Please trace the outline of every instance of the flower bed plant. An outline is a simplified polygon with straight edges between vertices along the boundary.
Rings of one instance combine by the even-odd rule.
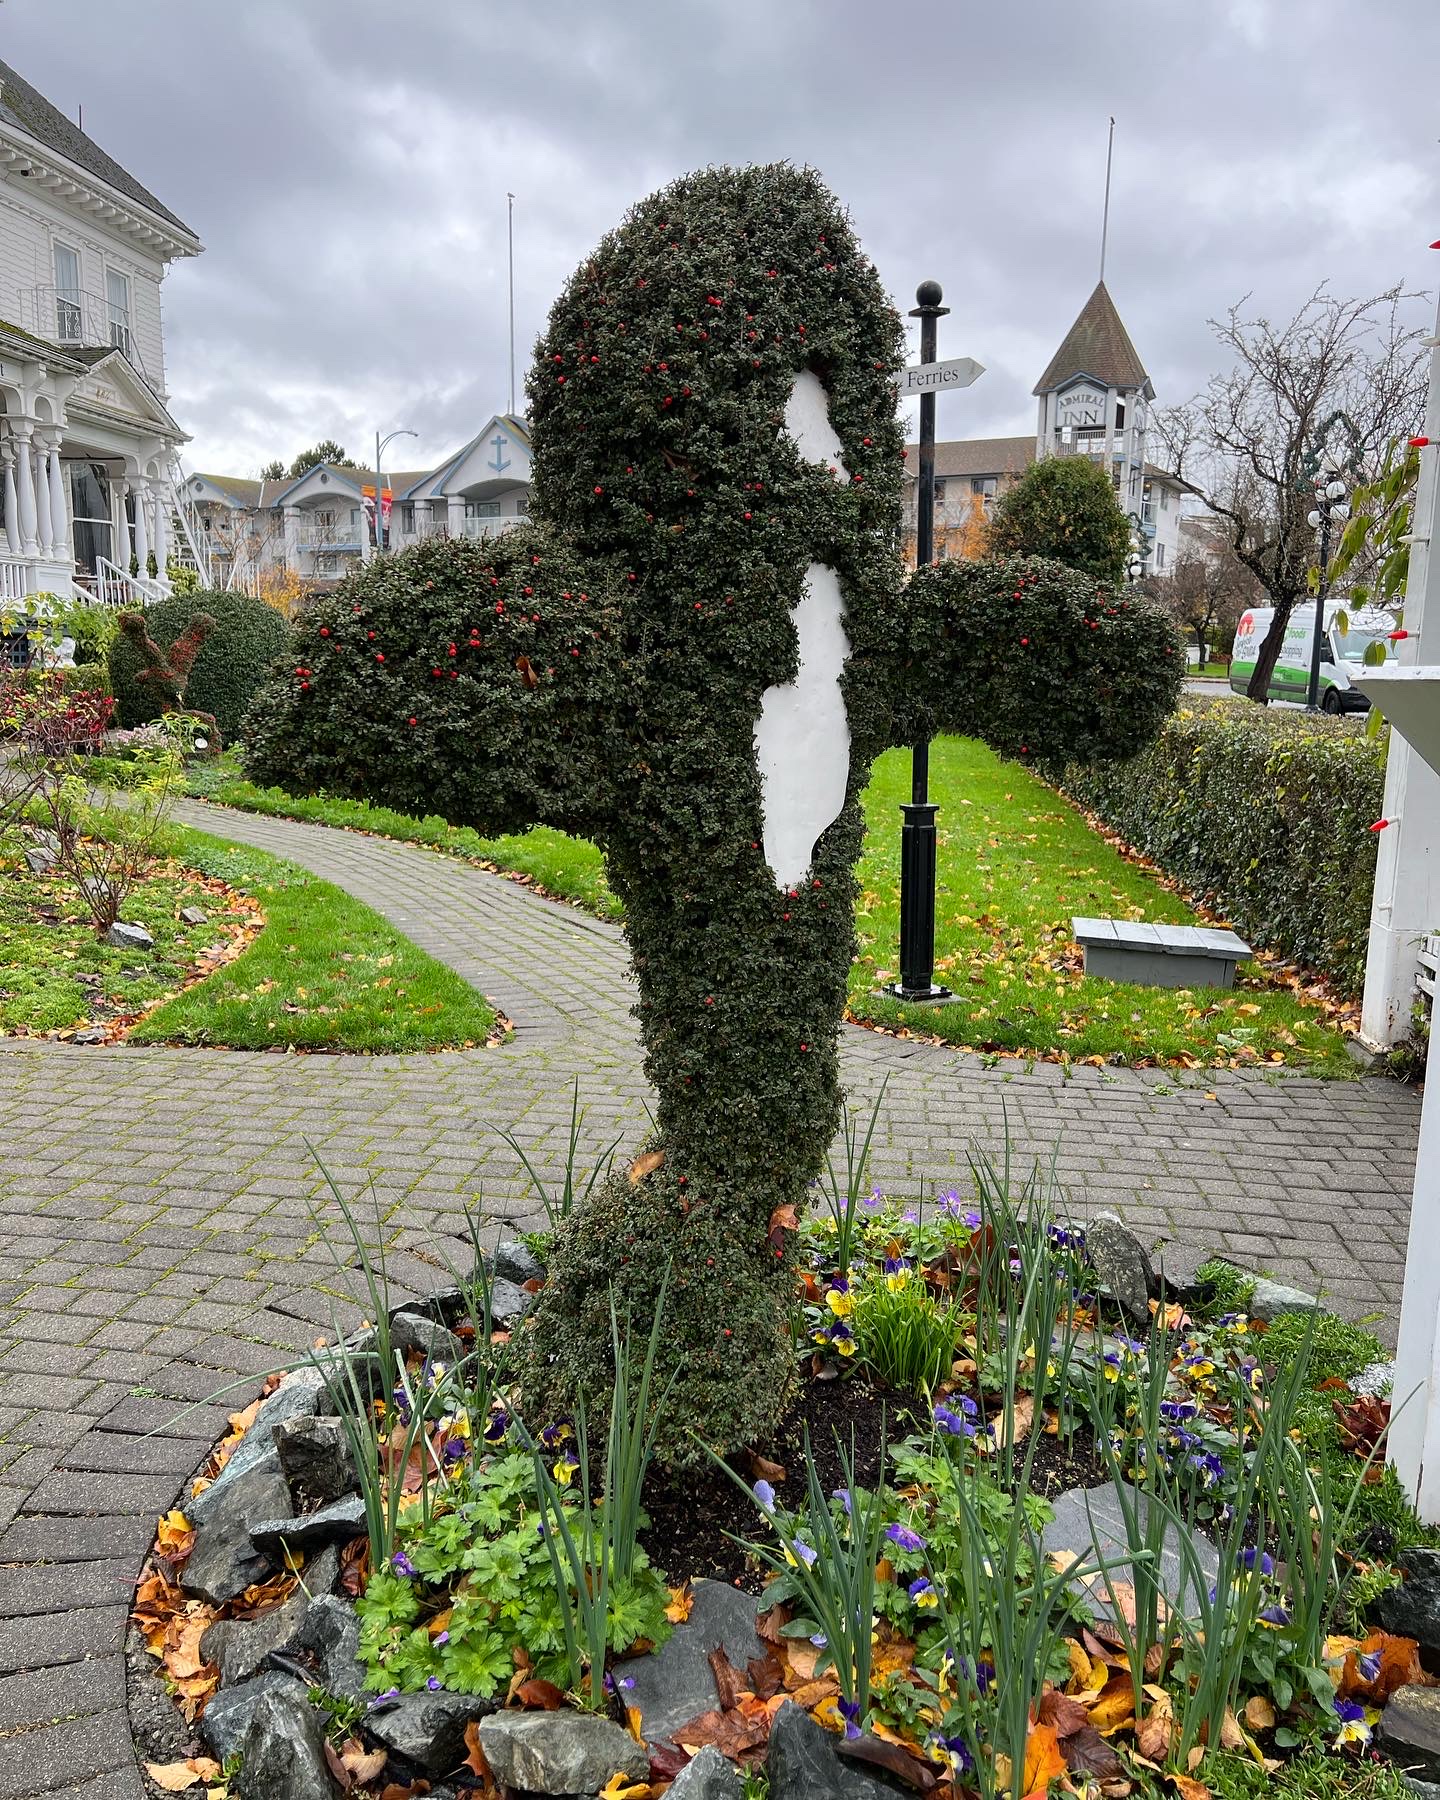
[[[785,1783],[785,1759],[773,1749],[807,1712],[831,1754],[953,1800],[1088,1792],[1206,1799],[1253,1792],[1247,1765],[1290,1793],[1302,1777],[1357,1796],[1394,1792],[1368,1746],[1392,1694],[1426,1682],[1415,1641],[1372,1628],[1361,1615],[1380,1591],[1386,1526],[1371,1501],[1388,1408],[1377,1400],[1378,1437],[1356,1444],[1353,1395],[1330,1373],[1378,1349],[1363,1333],[1316,1315],[1268,1326],[1232,1309],[1224,1270],[1210,1272],[1217,1304],[1155,1296],[1145,1319],[1123,1318],[1099,1289],[1084,1230],[1058,1217],[1047,1183],[976,1162],[973,1184],[906,1207],[870,1188],[859,1127],[825,1206],[796,1224],[800,1254],[791,1343],[806,1389],[847,1397],[853,1434],[778,1464],[760,1447],[681,1476],[694,1511],[728,1505],[732,1579],[759,1594],[759,1653],[741,1665],[712,1655],[716,1702],[662,1734],[645,1731],[655,1675],[702,1593],[673,1547],[663,1572],[649,1556],[647,1494],[661,1501],[676,1478],[652,1463],[657,1431],[675,1395],[655,1374],[661,1319],[641,1336],[611,1310],[612,1412],[526,1419],[520,1409],[528,1252],[514,1245],[487,1259],[472,1219],[473,1261],[418,1313],[389,1290],[381,1216],[365,1221],[330,1187],[352,1238],[372,1325],[312,1354],[311,1377],[341,1420],[359,1495],[338,1586],[354,1599],[354,1690],[326,1691],[301,1635],[274,1659],[332,1722],[333,1753],[375,1770],[374,1794],[410,1795],[435,1772],[395,1720],[427,1706],[458,1723],[452,1774],[478,1794],[496,1794],[486,1753],[507,1754],[494,1710],[617,1721],[643,1746],[647,1772],[606,1781],[605,1796],[656,1797],[706,1744]],[[217,1686],[203,1630],[291,1603],[315,1560],[287,1575],[282,1529],[268,1579],[208,1608],[186,1592],[187,1563],[214,1524],[204,1495],[214,1462],[166,1524],[137,1617],[162,1660],[187,1643],[200,1670],[177,1684],[202,1729]],[[1116,1488],[1120,1522],[1086,1548],[1058,1542],[1043,1470],[1061,1456],[1083,1508]],[[864,1475],[856,1433],[878,1422],[882,1451]],[[562,1192],[584,1191],[573,1158]]]

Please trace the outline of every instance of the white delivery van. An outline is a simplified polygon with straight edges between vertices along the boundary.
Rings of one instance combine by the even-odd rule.
[[[1325,605],[1320,674],[1320,704],[1327,713],[1368,710],[1369,702],[1351,683],[1349,669],[1363,666],[1367,648],[1378,643],[1389,658],[1394,652],[1388,635],[1397,628],[1393,615],[1378,608],[1352,610],[1342,601],[1329,600]],[[1268,689],[1269,699],[1305,702],[1307,698],[1317,603],[1309,600],[1296,606],[1289,617],[1282,646]],[[1247,609],[1237,626],[1229,683],[1235,693],[1245,693],[1274,615],[1272,607]]]

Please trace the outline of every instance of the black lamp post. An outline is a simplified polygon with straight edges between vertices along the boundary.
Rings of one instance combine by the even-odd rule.
[[[935,890],[937,853],[936,806],[928,801],[929,738],[924,736],[912,747],[912,791],[910,803],[902,807],[900,926],[900,979],[887,990],[896,998],[909,1001],[942,1001],[952,997],[949,989],[934,982]],[[916,551],[917,568],[929,565],[934,555],[935,392],[923,392],[920,399]],[[937,361],[937,319],[950,311],[943,304],[940,283],[926,279],[916,289],[917,304],[910,316],[920,318],[920,360],[923,365]]]
[[[1307,709],[1313,712],[1319,710],[1320,674],[1325,636],[1324,614],[1328,590],[1328,573],[1333,525],[1350,518],[1346,484],[1340,477],[1335,459],[1326,453],[1314,477],[1316,506],[1308,513],[1307,523],[1319,532],[1318,578],[1307,693]]]

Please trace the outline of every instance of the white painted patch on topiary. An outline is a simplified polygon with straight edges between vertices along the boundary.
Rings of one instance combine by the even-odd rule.
[[[806,571],[803,596],[793,615],[799,639],[799,668],[796,681],[767,689],[755,730],[755,751],[762,787],[764,855],[779,887],[786,889],[799,885],[809,869],[816,840],[843,808],[850,764],[850,729],[839,681],[851,647],[843,625],[841,592],[835,570],[815,562]]]
[[[818,376],[808,368],[796,375],[785,411],[785,429],[804,459],[828,467],[837,481],[849,482],[850,474],[844,463],[841,441],[831,421],[828,395]]]

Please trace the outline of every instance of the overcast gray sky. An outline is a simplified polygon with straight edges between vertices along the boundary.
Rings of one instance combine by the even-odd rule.
[[[1118,118],[1108,283],[1163,403],[1188,398],[1217,361],[1205,321],[1251,290],[1258,306],[1287,316],[1320,280],[1343,294],[1440,279],[1440,86],[1440,0],[1148,0],[1011,0],[902,6],[867,0],[508,0],[242,0],[7,0],[0,12],[0,53],[65,111],[83,103],[86,130],[200,234],[207,252],[174,268],[165,286],[172,409],[192,435],[190,466],[244,474],[328,435],[360,455],[378,427],[411,426],[421,440],[392,447],[396,465],[428,466],[507,403],[506,190],[514,191],[520,372],[559,283],[630,201],[697,164],[787,158],[816,165],[843,199],[893,295],[908,309],[917,279],[939,277],[954,313],[942,322],[941,354],[977,356],[987,375],[938,411],[942,438],[1031,430],[1030,389],[1096,279],[1107,116]]]

